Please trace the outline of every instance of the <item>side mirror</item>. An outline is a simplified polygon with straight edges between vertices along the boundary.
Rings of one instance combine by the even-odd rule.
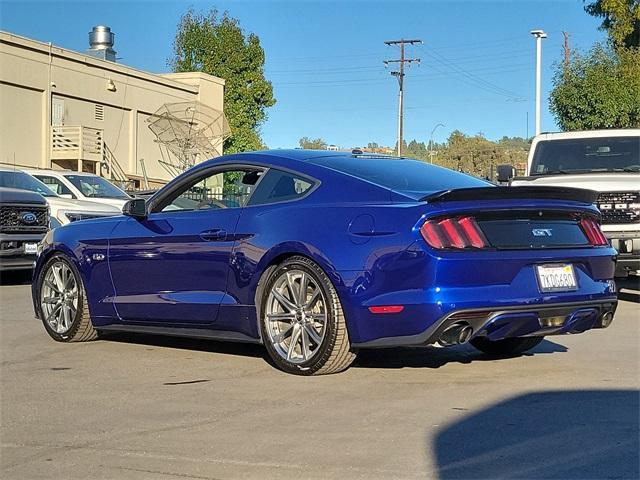
[[[497,165],[497,181],[500,183],[508,183],[515,175],[515,168],[511,165]]]
[[[62,198],[68,199],[72,199],[74,198],[72,194],[60,194],[58,195]]]
[[[126,202],[122,208],[122,212],[124,215],[139,219],[145,219],[147,216],[146,200],[142,198],[135,198]]]

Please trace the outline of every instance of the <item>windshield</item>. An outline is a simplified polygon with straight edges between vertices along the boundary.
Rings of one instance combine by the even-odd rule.
[[[19,171],[0,171],[0,186],[5,187],[26,190],[32,191],[46,197],[56,197],[58,196],[43,183],[30,175]]]
[[[620,172],[640,172],[640,137],[614,137],[586,138],[544,141],[539,142],[535,150],[531,168],[531,175],[541,175],[563,173]]]
[[[335,157],[322,157],[311,159],[310,163],[321,165],[371,182],[381,186],[404,194],[412,198],[419,199],[428,194],[451,189],[494,186],[490,183],[469,175],[416,160],[387,158],[353,158],[337,156]]]
[[[85,197],[102,198],[106,198],[129,199],[130,197],[124,192],[112,184],[104,178],[92,175],[71,175],[64,175],[74,186],[80,190]]]

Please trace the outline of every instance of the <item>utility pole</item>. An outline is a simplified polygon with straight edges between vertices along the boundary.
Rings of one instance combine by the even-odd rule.
[[[536,41],[536,81],[535,104],[535,135],[539,135],[541,131],[541,114],[540,110],[541,94],[541,43],[542,39],[547,38],[547,34],[542,30],[532,30],[530,33],[535,37]]]
[[[397,155],[402,156],[403,130],[403,116],[404,74],[404,67],[405,63],[420,63],[420,58],[405,58],[405,44],[412,44],[422,43],[422,41],[418,39],[409,40],[401,39],[402,40],[384,41],[386,45],[400,45],[400,59],[390,60],[384,60],[385,66],[394,63],[399,63],[399,70],[390,73],[398,79],[399,87],[398,123],[398,138]]]

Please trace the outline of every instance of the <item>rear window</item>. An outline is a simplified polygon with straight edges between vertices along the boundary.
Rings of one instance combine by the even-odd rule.
[[[536,146],[532,162],[531,175],[540,175],[562,173],[569,173],[612,172],[640,172],[640,137],[635,137],[599,137],[541,141]]]
[[[248,205],[256,205],[280,202],[300,198],[306,194],[314,185],[311,180],[300,177],[291,173],[285,172],[275,169],[270,169],[258,185],[254,193],[251,197]]]
[[[430,164],[421,161],[405,159],[354,158],[348,157],[321,157],[309,160],[312,163],[327,167],[359,178],[417,199],[429,194],[450,189],[492,186],[491,183],[466,174]]]

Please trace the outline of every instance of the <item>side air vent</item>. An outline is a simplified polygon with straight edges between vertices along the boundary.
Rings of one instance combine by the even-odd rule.
[[[94,116],[95,120],[102,121],[104,120],[104,106],[100,104],[95,104],[94,107]]]

